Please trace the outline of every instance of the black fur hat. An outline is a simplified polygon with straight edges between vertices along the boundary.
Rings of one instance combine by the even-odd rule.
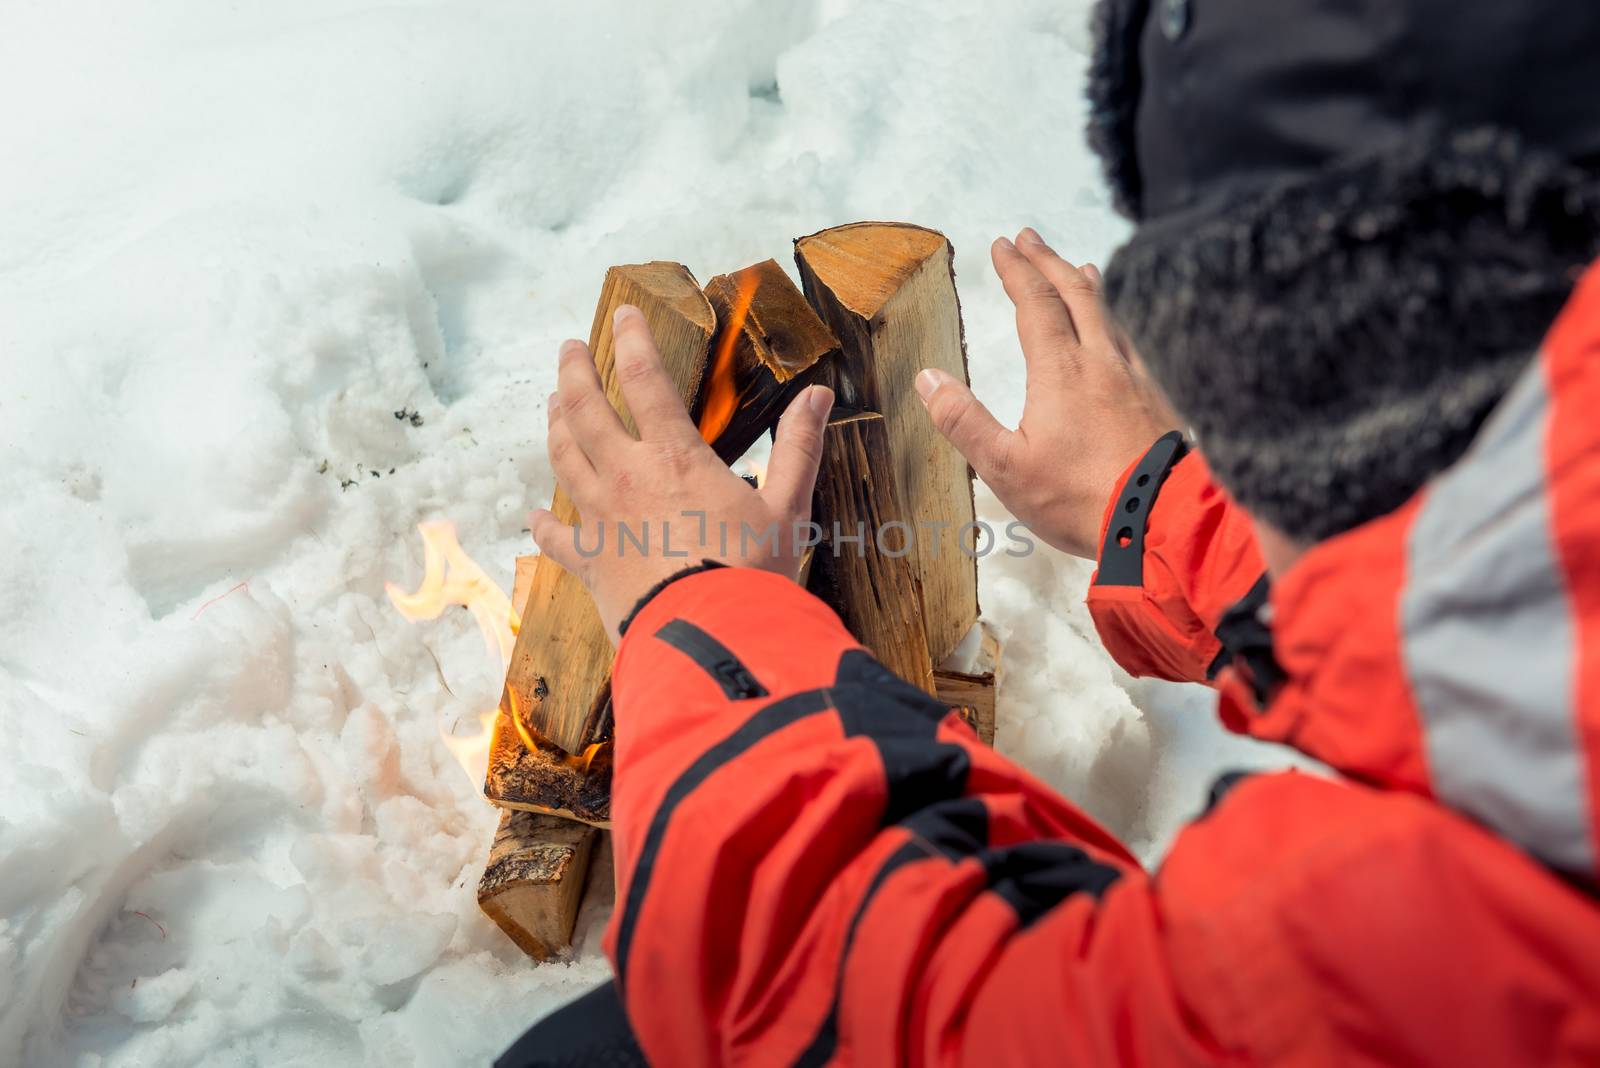
[[[1188,421],[1217,477],[1240,502],[1293,537],[1318,541],[1395,508],[1459,455],[1530,358],[1583,268],[1600,249],[1600,4],[1531,0],[1510,4],[1425,0],[1318,3],[1311,0],[1101,0],[1095,11],[1096,55],[1090,72],[1090,143],[1102,159],[1118,205],[1139,227],[1106,268],[1106,297],[1156,377]]]

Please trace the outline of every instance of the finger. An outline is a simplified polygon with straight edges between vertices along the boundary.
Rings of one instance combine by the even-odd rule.
[[[562,346],[559,359],[558,382],[559,417],[579,449],[598,467],[632,439],[605,394],[587,345],[575,340],[567,340]]]
[[[1030,227],[1019,232],[1016,248],[1054,287],[1071,315],[1077,335],[1085,341],[1105,337],[1106,323],[1097,280],[1062,258]]]
[[[586,500],[590,489],[597,475],[592,463],[575,441],[560,409],[556,408],[552,411],[547,437],[547,453],[558,482],[575,501]]]
[[[1087,278],[1088,277],[1098,292],[1103,290],[1102,277],[1101,272],[1095,264],[1091,263],[1085,263],[1080,268]]]
[[[537,509],[529,513],[529,522],[531,533],[542,555],[548,557],[576,577],[581,574],[580,567],[584,559],[577,551],[577,529],[561,522],[553,513],[546,509]]]
[[[1030,377],[1037,373],[1054,374],[1061,370],[1060,352],[1077,350],[1079,342],[1072,318],[1055,287],[1008,239],[1000,238],[994,244],[991,250],[994,267],[1008,296],[1016,307],[1017,330]]]
[[[834,402],[833,390],[822,386],[813,386],[804,391],[789,404],[778,424],[762,495],[795,517],[808,516],[821,457],[824,427]]]
[[[621,305],[612,317],[616,373],[622,392],[641,439],[698,439],[699,435],[689,416],[675,384],[665,370],[661,357],[642,312],[632,305]]]
[[[979,475],[992,485],[1004,480],[1015,439],[1015,432],[1005,429],[963,383],[944,371],[930,368],[918,373],[915,386],[936,428],[974,468]]]
[[[554,425],[559,416],[559,392],[552,392],[547,399],[547,428]]]

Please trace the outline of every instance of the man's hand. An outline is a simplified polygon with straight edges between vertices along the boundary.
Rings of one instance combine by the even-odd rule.
[[[826,387],[809,387],[791,403],[779,423],[764,485],[757,491],[727,468],[700,436],[663,365],[641,311],[625,304],[614,318],[616,376],[640,437],[630,435],[605,396],[588,347],[577,340],[562,344],[557,390],[549,404],[548,452],[558,480],[579,510],[583,526],[572,529],[544,508],[532,513],[531,530],[541,551],[584,582],[614,643],[622,620],[654,585],[683,568],[709,560],[773,571],[794,578],[798,571],[797,529],[809,519],[825,424],[834,396]]]
[[[1005,429],[964,384],[942,371],[930,369],[920,372],[915,384],[935,424],[993,490],[1002,503],[1047,544],[1082,557],[1096,558],[1102,514],[1123,471],[1176,422],[1114,335],[1099,293],[1099,271],[1089,264],[1079,269],[1062,259],[1030,227],[1019,234],[1016,244],[1001,237],[991,249],[995,269],[1016,308],[1017,327],[1026,363],[1026,399],[1019,428]]]

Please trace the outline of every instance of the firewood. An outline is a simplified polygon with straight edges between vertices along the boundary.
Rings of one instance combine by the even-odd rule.
[[[500,807],[555,815],[600,827],[609,826],[609,798],[612,740],[608,737],[574,757],[531,731],[519,729],[502,713],[492,737],[486,775],[485,796]],[[511,607],[521,617],[524,613],[540,557],[530,555],[516,558]],[[602,684],[602,703],[609,705],[609,682]]]
[[[478,902],[483,911],[527,954],[541,960],[557,955],[570,946],[578,910],[585,893],[586,878],[601,832],[589,826],[553,816],[508,810],[503,813],[478,890]]]
[[[514,563],[513,588],[511,598],[512,607],[519,620],[531,594],[533,579],[539,560],[537,555],[518,556]]]
[[[604,688],[613,652],[590,596],[578,580],[542,555],[534,572],[501,703],[502,711],[521,716],[524,726],[569,754],[581,754],[604,733],[608,703]],[[630,431],[635,430],[614,371],[612,318],[615,308],[627,302],[641,308],[668,370],[688,407],[698,392],[715,323],[714,312],[693,275],[679,263],[654,262],[612,268],[606,273],[591,332],[590,346],[606,394]],[[557,490],[550,510],[565,523],[578,523],[577,509],[561,490]],[[506,715],[497,720],[495,750],[502,750],[503,735],[515,728]],[[493,775],[485,789],[495,801]]]
[[[812,518],[824,531],[811,567],[811,588],[837,611],[850,632],[895,674],[931,694],[935,693],[932,663],[922,625],[923,599],[910,550],[912,531],[897,488],[885,419],[878,414],[846,411],[835,412],[826,428]]]
[[[978,617],[976,561],[972,545],[975,515],[969,466],[933,428],[914,389],[914,377],[924,367],[940,368],[963,382],[968,380],[964,339],[949,242],[938,232],[907,224],[866,222],[832,228],[796,241],[795,253],[806,297],[841,341],[842,354],[819,369],[819,378],[834,387],[841,405],[882,413],[887,430],[888,450],[909,521],[918,534],[913,567],[922,587],[926,643],[936,663],[952,651]]]
[[[570,809],[558,816],[508,807],[502,809],[500,823],[479,888],[479,905],[521,949],[540,960],[558,954],[569,946],[581,902],[593,891],[606,898],[612,878],[608,833],[574,820]],[[566,771],[569,792],[583,785],[598,790],[608,815],[610,751],[595,755],[603,770],[593,778],[572,768],[572,762],[548,743],[537,744],[533,756],[500,753],[498,766],[491,758],[490,777],[497,781],[516,774],[526,782],[534,776],[523,765],[530,759],[549,765],[552,775]],[[526,605],[539,558],[529,556],[517,558],[511,605],[520,614]],[[518,734],[513,729],[500,737],[514,742]]]
[[[997,635],[987,623],[980,622],[959,650],[933,672],[939,700],[960,711],[985,745],[993,746],[996,727],[996,696],[1000,654],[1000,644]]]
[[[973,675],[936,669],[933,674],[937,695],[942,703],[958,710],[986,746],[993,747],[995,732],[995,678],[993,674]]]
[[[800,290],[776,262],[770,259],[729,275],[717,275],[704,289],[717,314],[718,332],[712,346],[713,360],[702,386],[693,414],[705,438],[725,462],[732,463],[773,426],[787,404],[810,381],[819,362],[838,353],[839,342],[806,301]]]

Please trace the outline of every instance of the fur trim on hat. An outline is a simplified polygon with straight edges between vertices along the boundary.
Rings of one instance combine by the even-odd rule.
[[[1481,424],[1530,359],[1586,264],[1600,252],[1600,176],[1524,146],[1512,132],[1482,129],[1419,137],[1398,151],[1329,168],[1316,177],[1212,209],[1200,218],[1143,227],[1113,258],[1106,272],[1107,300],[1176,408],[1187,417],[1218,479],[1240,503],[1293,537],[1316,542],[1394,509],[1463,453]]]

